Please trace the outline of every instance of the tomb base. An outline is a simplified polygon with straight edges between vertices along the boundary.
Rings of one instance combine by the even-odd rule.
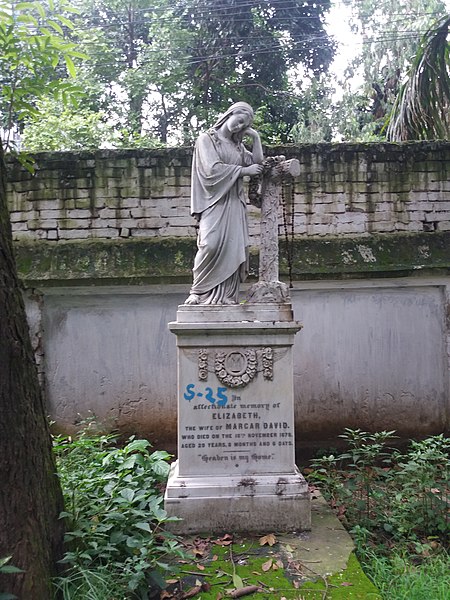
[[[228,532],[243,531],[254,532],[307,530],[311,528],[311,513],[308,486],[300,472],[294,474],[246,476],[242,477],[228,476],[180,477],[177,463],[173,463],[165,496],[165,509],[170,516],[180,517],[182,521],[171,523],[170,528],[180,534],[211,532]]]
[[[251,532],[308,530],[311,526],[310,503],[307,485],[295,464],[292,351],[295,335],[301,327],[293,318],[291,306],[286,303],[247,304],[240,306],[179,306],[177,321],[168,325],[177,338],[178,358],[178,461],[173,465],[165,495],[165,509],[169,515],[183,519],[169,524],[172,531],[178,533],[247,531]]]
[[[165,508],[169,515],[180,517],[182,521],[170,523],[171,529],[181,534],[208,532],[218,532],[251,531],[256,532],[279,531],[303,531],[311,528],[311,511],[308,487],[302,475],[298,472],[292,475],[256,475],[252,477],[221,476],[181,477],[178,471],[178,464],[174,463],[170,475],[165,498]]]

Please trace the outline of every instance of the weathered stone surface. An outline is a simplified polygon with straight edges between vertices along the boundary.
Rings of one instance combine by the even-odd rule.
[[[185,305],[177,312],[177,321],[170,323],[170,330],[177,335],[178,361],[178,461],[169,478],[165,498],[165,508],[170,515],[182,517],[184,521],[172,523],[172,530],[182,533],[205,531],[224,531],[231,526],[234,531],[303,530],[311,527],[310,501],[307,484],[295,465],[295,447],[292,354],[294,335],[301,327],[283,305],[267,305],[231,306]],[[250,310],[255,319],[248,320]],[[236,319],[226,318],[227,313]]]
[[[204,532],[256,532],[265,533],[269,531],[303,531],[311,529],[311,513],[308,487],[301,474],[280,476],[258,475],[247,477],[215,476],[211,474],[204,477],[180,477],[177,469],[178,465],[174,463],[165,496],[165,508],[170,515],[180,517],[182,521],[169,524],[170,529],[180,534],[186,534]]]
[[[271,149],[267,152],[298,159],[303,168],[294,186],[284,188],[289,236],[294,218],[292,301],[305,326],[294,352],[296,426],[300,445],[324,444],[349,425],[369,429],[396,429],[401,436],[436,434],[448,427],[450,344],[449,324],[450,226],[450,146],[449,142],[398,144],[329,144]],[[174,318],[177,306],[187,295],[195,249],[195,224],[170,223],[172,218],[188,218],[191,148],[170,150],[105,151],[38,155],[36,176],[11,164],[9,194],[19,272],[26,286],[44,294],[39,307],[45,323],[39,360],[53,418],[68,428],[91,410],[123,431],[132,430],[164,444],[174,444],[176,433],[174,370],[176,366],[175,352],[162,355],[157,349],[171,342],[171,334],[165,331],[165,322]],[[249,267],[254,280],[258,271],[259,211],[249,206],[249,226],[253,248]],[[115,350],[123,346],[134,358],[127,366],[138,386],[121,384],[123,356]],[[288,266],[283,218],[280,213],[281,279],[286,280]],[[93,218],[75,218],[77,228],[63,229],[62,224],[70,225],[68,210],[87,209]],[[163,220],[161,227],[144,229],[139,226],[149,217]],[[56,228],[29,229],[31,222],[56,221]],[[95,234],[117,232],[117,239],[92,239]],[[133,195],[123,196],[124,187],[134,188]]]

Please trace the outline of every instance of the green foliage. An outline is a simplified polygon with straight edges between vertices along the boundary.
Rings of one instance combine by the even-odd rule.
[[[12,557],[8,556],[9,557],[1,558],[0,561],[0,573],[15,574],[23,572],[23,570],[10,564],[8,564],[10,561]],[[0,594],[0,598],[1,600],[1,596]]]
[[[130,438],[123,448],[115,447],[113,436],[95,435],[87,428],[75,439],[60,437],[55,440],[55,448],[60,476],[65,498],[65,512],[60,516],[66,520],[66,552],[63,561],[67,568],[66,574],[57,581],[57,586],[65,593],[64,598],[94,598],[134,597],[147,600],[150,586],[164,586],[164,574],[172,572],[167,560],[174,556],[182,554],[177,539],[164,529],[164,524],[174,519],[168,517],[162,506],[163,499],[161,489],[168,476],[170,455],[163,451],[149,452],[149,441]]]
[[[132,134],[127,130],[121,130],[116,137],[115,146],[118,148],[147,148],[151,149],[164,147],[164,144],[154,137],[150,135],[146,134]]]
[[[343,97],[335,103],[333,128],[337,139],[345,141],[374,141],[386,138],[385,122],[399,92],[400,86],[418,50],[421,34],[425,33],[436,20],[448,13],[445,2],[441,0],[355,0],[343,0],[351,9],[350,25],[353,31],[361,40],[360,49],[348,66],[340,84],[344,91]],[[362,83],[357,88],[352,82],[353,78],[362,79]]]
[[[240,99],[250,102],[255,108],[264,106],[268,134],[266,142],[286,141],[297,117],[299,96],[294,90],[288,74],[292,68],[302,64],[303,72],[317,74],[327,69],[333,54],[332,43],[324,29],[324,17],[330,6],[330,0],[319,3],[296,0],[287,6],[270,0],[262,2],[235,0],[230,2],[198,0],[156,0],[150,7],[145,0],[74,0],[81,13],[77,26],[80,47],[89,54],[90,60],[78,68],[78,80],[87,93],[81,105],[95,111],[100,110],[121,134],[116,145],[129,145],[126,140],[136,141],[142,135],[146,140],[156,138],[162,143],[189,143],[233,101]]]
[[[412,524],[414,530],[425,532],[429,535],[449,536],[450,532],[450,508],[449,504],[450,496],[450,461],[449,457],[450,445],[450,439],[440,435],[420,441],[412,441],[408,453],[404,455],[398,451],[393,454],[392,459],[395,468],[388,471],[386,479],[390,488],[397,487],[397,492],[391,497],[390,510],[390,518],[385,525],[385,529],[394,531],[403,536],[408,536]]]
[[[331,4],[329,0],[319,3],[308,1],[296,0],[286,3],[272,1],[236,0],[225,3],[221,0],[178,0],[177,4],[183,27],[193,35],[188,58],[188,78],[192,83],[190,87],[191,103],[189,116],[196,115],[202,125],[207,123],[230,103],[230,99],[247,101],[256,108],[265,104],[265,111],[272,128],[272,135],[286,141],[288,132],[295,123],[300,97],[296,94],[289,74],[300,65],[308,76],[316,76],[327,70],[333,55],[333,44],[325,31],[323,19]]]
[[[428,31],[422,39],[408,73],[406,81],[402,85],[389,117],[389,125],[387,131],[388,138],[393,141],[443,139],[449,139],[450,132],[450,44],[448,40],[450,23],[450,16],[447,15]]]
[[[37,1],[23,2],[0,0],[0,84],[0,124],[6,131],[5,147],[10,147],[12,143],[10,136],[15,125],[26,118],[37,114],[36,99],[45,94],[58,98],[64,103],[75,100],[82,91],[71,81],[76,75],[74,58],[85,58],[84,54],[80,53],[75,43],[68,40],[68,34],[74,27],[73,23],[68,17],[73,10],[66,0],[60,0],[57,7],[52,0],[46,6]]]
[[[36,105],[37,113],[25,121],[22,137],[22,149],[31,152],[42,151],[65,150],[95,149],[101,147],[103,143],[113,142],[114,138],[114,131],[104,123],[100,113],[92,111],[86,108],[76,108],[69,106],[65,106],[51,98],[46,97],[38,101]]]
[[[361,549],[374,532],[398,540],[419,540],[421,536],[436,535],[445,540],[450,532],[450,519],[448,502],[450,486],[450,440],[442,435],[434,436],[424,440],[412,442],[407,452],[388,451],[386,444],[394,432],[381,432],[372,434],[359,430],[346,429],[341,437],[345,439],[349,447],[348,451],[335,456],[326,456],[314,460],[312,479],[317,482],[338,513],[344,517]]]

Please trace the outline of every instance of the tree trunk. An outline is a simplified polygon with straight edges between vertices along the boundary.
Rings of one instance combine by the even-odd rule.
[[[11,229],[5,191],[6,173],[0,139],[0,558],[12,556],[10,564],[23,569],[24,574],[0,574],[0,591],[14,594],[21,600],[49,600],[53,597],[50,580],[55,573],[56,562],[61,557],[63,529],[62,521],[58,518],[63,506],[62,495],[51,447],[51,442],[46,410],[39,386],[20,286],[13,257]]]

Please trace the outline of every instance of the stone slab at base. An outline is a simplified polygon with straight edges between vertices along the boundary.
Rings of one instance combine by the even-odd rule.
[[[165,509],[169,516],[177,516],[183,520],[167,524],[172,531],[181,534],[208,532],[215,533],[241,531],[257,532],[278,531],[302,531],[311,529],[311,516],[310,497],[307,485],[303,477],[297,469],[291,474],[276,475],[272,474],[248,476],[247,477],[226,475],[219,476],[179,477],[178,460],[172,467],[165,495]]]
[[[291,304],[275,302],[267,303],[252,303],[233,305],[179,305],[177,315],[177,323],[219,323],[223,322],[240,323],[281,322],[292,322],[294,318]]]

